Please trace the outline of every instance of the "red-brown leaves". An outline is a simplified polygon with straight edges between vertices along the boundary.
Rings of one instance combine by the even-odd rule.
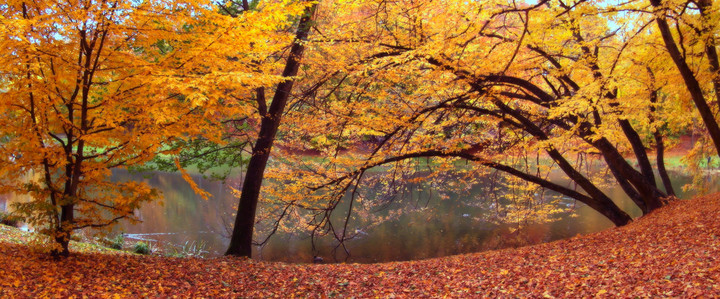
[[[233,258],[201,259],[184,259],[127,255],[91,254],[76,253],[64,260],[56,261],[35,253],[24,246],[0,242],[0,294],[22,297],[88,295],[132,297],[145,296],[218,297],[232,296],[255,297],[443,297],[551,296],[556,297],[636,297],[720,295],[720,222],[720,193],[709,196],[674,203],[627,226],[593,234],[541,245],[419,261],[376,264],[335,264],[321,265],[272,263]]]

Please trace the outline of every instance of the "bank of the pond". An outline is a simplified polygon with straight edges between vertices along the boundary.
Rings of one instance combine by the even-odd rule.
[[[221,297],[436,297],[445,296],[454,297],[539,296],[568,297],[601,295],[605,297],[671,297],[720,296],[720,221],[720,193],[685,201],[678,201],[627,226],[569,239],[533,246],[417,261],[373,264],[340,264],[318,265],[260,262],[238,258],[186,259],[149,256],[107,254],[90,250],[76,251],[67,259],[56,261],[21,244],[28,238],[26,234],[3,226],[0,232],[0,297],[67,297],[72,295],[136,297],[140,296]]]
[[[40,246],[35,246],[32,244],[43,244],[45,240],[41,240],[37,234],[27,232],[17,228],[0,224],[0,247],[18,245],[28,246],[29,245],[33,246],[32,250],[37,251],[45,250]],[[96,244],[82,242],[70,241],[70,250],[74,253],[103,254],[127,254],[128,252],[112,249]],[[0,273],[2,273],[2,269],[0,269]]]

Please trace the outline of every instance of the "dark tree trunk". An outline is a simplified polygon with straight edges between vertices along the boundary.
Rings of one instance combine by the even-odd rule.
[[[641,210],[645,215],[648,211],[645,202],[641,196],[634,188],[630,182],[624,177],[620,173],[617,168],[613,165],[607,165],[613,176],[617,182],[626,194]]]
[[[662,135],[656,131],[654,134],[653,134],[656,142],[657,152],[657,163],[658,171],[666,191],[667,195],[672,196],[677,196],[672,186],[672,183],[665,167],[664,158],[664,144]]]
[[[616,168],[619,174],[630,182],[643,199],[647,212],[650,212],[662,206],[661,198],[666,197],[666,194],[665,194],[652,184],[650,184],[644,176],[632,167],[609,141],[605,138],[601,138],[593,141],[589,141],[593,146],[602,152],[606,162]]]
[[[548,181],[526,173],[519,171],[508,166],[497,163],[483,163],[483,165],[502,171],[527,181],[532,182],[540,186],[560,193],[575,199],[586,204],[609,219],[617,226],[622,226],[627,224],[632,221],[632,218],[615,204],[606,195],[596,188],[590,189],[594,192],[587,192],[595,195],[587,196],[571,189],[554,184]],[[573,168],[567,175],[575,177],[573,180],[577,179],[589,182],[585,177],[580,174]],[[470,156],[461,155],[461,157],[471,160],[477,160]]]
[[[625,119],[618,119],[619,124],[631,146],[635,155],[642,174],[653,187],[656,187],[655,180],[652,167],[648,158],[645,148],[639,135],[632,127],[629,121]],[[597,52],[591,51],[589,47],[584,45],[585,41],[577,26],[573,26],[573,33],[578,43],[582,44],[581,48],[583,52],[589,59],[590,67],[596,80],[602,80],[604,77],[598,64],[592,61],[598,60]],[[622,173],[616,167],[613,171],[613,173],[627,194],[637,202],[636,197],[636,193],[627,188],[627,178],[618,175]],[[618,107],[617,98],[617,88],[614,91],[605,93],[604,97],[610,101],[610,107]],[[594,112],[595,119],[594,123],[597,127],[601,124],[600,115],[596,109]],[[648,205],[638,204],[642,209]],[[575,88],[577,91],[579,88]]]
[[[264,173],[281,120],[295,80],[288,80],[278,84],[269,109],[266,114],[261,111],[262,117],[260,132],[253,149],[243,184],[242,190],[229,247],[225,254],[229,255],[251,257],[252,251],[252,240],[257,206],[260,194]],[[310,31],[314,9],[314,5],[307,8],[299,22],[295,41],[292,46],[282,76],[287,78],[297,76],[302,56],[305,48],[304,43]]]
[[[361,170],[357,170],[356,174],[370,168],[411,158],[426,157],[459,157],[468,160],[478,162],[483,165],[506,173],[521,179],[538,185],[544,188],[555,191],[559,193],[575,199],[586,204],[608,218],[617,226],[622,226],[632,221],[631,217],[608,199],[605,201],[594,198],[575,190],[550,181],[537,175],[530,174],[507,165],[501,163],[489,161],[474,155],[471,150],[466,150],[455,152],[440,150],[426,150],[421,152],[409,153],[392,157],[379,162],[364,166]],[[580,178],[583,175],[579,174]]]
[[[560,167],[566,175],[580,186],[584,190],[588,193],[593,200],[592,202],[583,202],[602,214],[612,221],[617,226],[621,226],[629,223],[632,219],[628,214],[623,211],[605,194],[588,179],[580,173],[555,149],[546,150],[553,160],[557,162]]]
[[[623,225],[632,219],[589,180],[576,170],[557,150],[550,148],[546,151],[566,174],[594,199],[589,205],[605,215],[617,225]],[[654,196],[663,193],[656,188],[648,185],[645,177],[627,163],[614,146],[608,143],[612,150],[607,148],[603,150],[596,146],[589,129],[585,128],[587,134],[579,136],[597,148],[601,150],[606,160],[615,160],[619,157],[624,166],[617,160],[612,165],[617,168],[620,176],[633,175],[632,179],[627,179],[640,194],[647,195],[642,197],[646,207],[653,208],[660,206],[660,197]],[[470,84],[473,89],[481,94],[485,92],[485,83],[491,82],[494,84],[505,83],[525,90],[536,99],[536,103],[540,103],[551,106],[555,99],[550,95],[529,81],[509,76],[481,76],[473,79]],[[539,140],[549,140],[546,132],[534,122],[519,112],[498,100],[492,102],[504,115],[508,115],[515,119],[512,124],[530,134]],[[474,78],[469,73],[458,71],[436,59],[428,58],[428,63],[441,67],[451,69],[459,78]],[[552,122],[561,127],[566,127],[566,123],[557,120]],[[617,156],[607,157],[606,152],[618,154]],[[627,165],[628,168],[620,168]],[[638,182],[646,183],[644,185]]]
[[[549,148],[545,150],[549,155],[558,165],[568,177],[580,186],[592,199],[592,201],[584,202],[597,211],[609,218],[614,223],[619,226],[624,225],[633,220],[630,216],[619,208],[613,201],[588,179],[574,168],[565,158],[560,152],[553,148]],[[493,103],[501,110],[519,121],[523,127],[521,128],[532,135],[540,141],[550,140],[545,132],[528,118],[499,101]]]
[[[712,8],[712,0],[699,0],[697,3],[701,13],[703,29],[703,33],[708,36],[705,42],[706,55],[710,66],[710,70],[714,75],[712,80],[716,98],[716,105],[720,105],[720,63],[716,47],[716,40],[714,35],[706,30],[711,26],[707,23],[711,21],[709,12]]]
[[[51,255],[55,257],[65,257],[69,256],[69,244],[72,232],[72,226],[74,222],[74,204],[67,204],[61,206],[60,220],[59,225],[55,233],[55,241],[61,247],[52,250]]]
[[[677,45],[673,39],[670,27],[664,15],[659,17],[655,20],[669,54],[676,66],[682,77],[694,103],[702,119],[715,146],[718,155],[720,155],[720,128],[714,116],[710,107],[704,97],[702,89],[694,74],[680,52]],[[662,5],[661,0],[650,0],[651,5],[657,9],[662,10]]]
[[[55,240],[61,247],[53,250],[51,254],[56,257],[65,257],[69,256],[69,243],[75,221],[74,216],[74,208],[75,204],[72,202],[77,194],[77,181],[79,178],[73,172],[74,170],[79,169],[81,159],[73,160],[72,155],[68,154],[66,158],[68,163],[65,169],[66,173],[65,172],[66,177],[64,185],[64,191],[63,196],[59,203],[60,205],[60,215],[59,224],[56,228],[55,236]],[[69,142],[67,149],[70,154],[72,150],[70,143]],[[71,138],[72,134],[67,135]],[[80,151],[82,150],[82,146],[80,146]]]
[[[665,147],[664,146],[663,136],[661,132],[661,128],[655,128],[653,135],[656,146],[656,161],[659,175],[668,196],[676,196],[672,183],[665,167],[664,154]],[[658,93],[654,86],[655,84],[655,77],[653,71],[648,67],[646,68],[652,79],[652,89],[650,95],[650,103],[651,101],[649,117],[650,123],[654,123],[656,119],[655,115],[656,109],[655,105],[658,103]]]
[[[652,185],[656,187],[655,179],[652,166],[651,166],[646,150],[638,133],[634,129],[628,120],[624,119],[620,119],[619,123],[623,131],[631,145],[635,156],[638,162],[639,167],[642,174],[648,181]]]

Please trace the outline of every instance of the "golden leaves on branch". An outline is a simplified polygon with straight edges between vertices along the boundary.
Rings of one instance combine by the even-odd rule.
[[[255,113],[250,94],[256,88],[275,84],[287,79],[269,74],[280,66],[274,59],[293,37],[286,29],[308,4],[279,1],[262,2],[260,9],[236,17],[220,14],[211,1],[170,1],[158,0],[138,3],[130,1],[88,2],[81,6],[53,1],[5,4],[0,26],[0,46],[7,55],[0,56],[0,87],[4,95],[0,101],[0,135],[2,139],[0,155],[9,162],[0,164],[0,174],[7,174],[0,182],[0,190],[32,195],[34,199],[22,209],[29,218],[41,217],[61,235],[72,229],[110,224],[122,218],[130,218],[141,202],[158,199],[161,195],[145,184],[133,182],[111,182],[110,169],[143,165],[159,154],[172,154],[167,145],[175,141],[201,137],[220,142],[220,132],[225,129],[220,121],[228,117],[244,118]],[[31,209],[51,205],[40,215]],[[207,194],[191,182],[191,187],[206,198]],[[26,174],[37,175],[29,182],[22,178]],[[184,170],[183,177],[192,182]]]

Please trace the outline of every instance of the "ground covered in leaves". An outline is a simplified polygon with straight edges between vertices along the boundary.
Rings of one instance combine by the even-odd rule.
[[[418,261],[375,264],[333,264],[323,265],[272,263],[235,258],[196,259],[96,253],[77,247],[71,257],[57,262],[21,243],[24,235],[12,229],[0,226],[0,297],[64,297],[73,296],[167,297],[175,295],[179,297],[425,297],[520,297],[535,296],[558,297],[594,296],[611,297],[669,297],[720,296],[720,193],[685,201],[678,201],[627,226],[541,245]]]

